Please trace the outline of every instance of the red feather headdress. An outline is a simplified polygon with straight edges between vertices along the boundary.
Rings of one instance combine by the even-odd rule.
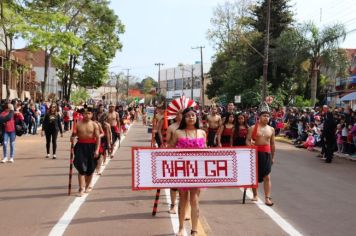
[[[167,108],[168,114],[168,119],[173,119],[177,116],[178,112],[185,109],[189,107],[194,107],[197,105],[194,100],[187,98],[184,96],[175,99],[170,102]]]

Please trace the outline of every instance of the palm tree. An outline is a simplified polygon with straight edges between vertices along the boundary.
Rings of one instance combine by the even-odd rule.
[[[339,41],[344,41],[346,37],[346,33],[344,25],[340,24],[336,24],[332,26],[328,26],[321,30],[313,23],[308,23],[301,27],[300,32],[303,37],[303,43],[309,53],[310,69],[312,70],[311,75],[311,98],[312,106],[315,106],[316,101],[317,85],[317,78],[321,65],[326,63],[331,60],[328,59],[337,53],[338,53],[339,45]]]

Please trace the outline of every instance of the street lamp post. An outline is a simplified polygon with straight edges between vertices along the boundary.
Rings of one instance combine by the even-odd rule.
[[[182,97],[184,94],[184,88],[185,90],[184,85],[184,65],[181,66],[182,76]]]
[[[197,47],[192,47],[192,49],[200,49],[201,63],[200,61],[201,65],[201,82],[200,80],[201,86],[201,98],[202,106],[204,109],[205,103],[205,96],[204,89],[205,91],[204,85],[204,81],[203,64],[203,48],[206,48],[203,46],[199,46]]]
[[[160,63],[156,63],[153,65],[158,66],[158,94],[162,93],[161,92],[161,88],[160,85],[161,87],[160,82],[160,70],[161,66],[164,66],[164,63],[162,63],[158,62]]]
[[[194,84],[194,67],[192,64],[191,75],[191,84],[192,82],[191,87],[191,99],[194,100],[193,94]]]

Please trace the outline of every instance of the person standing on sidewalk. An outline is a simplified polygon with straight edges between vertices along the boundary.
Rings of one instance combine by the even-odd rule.
[[[335,134],[336,128],[336,122],[335,122],[333,114],[329,110],[328,106],[324,105],[323,108],[323,114],[324,118],[323,129],[321,136],[324,142],[325,154],[324,154],[326,159],[325,160],[326,163],[331,163],[333,158],[333,154],[336,148],[336,138]]]
[[[270,176],[272,165],[274,161],[275,153],[275,132],[274,128],[268,125],[270,117],[269,110],[261,110],[259,114],[259,120],[256,124],[249,128],[246,140],[246,144],[249,146],[256,146],[258,154],[258,181],[259,183],[263,182],[265,197],[265,204],[268,206],[273,206],[274,203],[271,200],[271,183]],[[252,201],[257,201],[257,189],[253,187],[253,197]]]
[[[93,114],[92,109],[88,107],[82,110],[83,114],[83,120],[77,124],[76,128],[73,131],[71,138],[71,142],[74,142],[74,138],[78,136],[78,140],[74,147],[74,161],[73,163],[78,172],[79,190],[78,196],[80,197],[92,190],[91,183],[92,177],[97,165],[97,160],[99,156],[100,140],[100,133],[99,126],[92,120]]]
[[[1,162],[3,163],[8,162],[13,163],[14,161],[14,148],[16,136],[15,131],[14,109],[13,105],[6,102],[3,106],[3,111],[0,115],[0,124],[4,123],[3,130],[3,158]],[[10,139],[10,158],[8,161],[7,154],[7,145],[9,141]]]
[[[204,130],[199,129],[199,120],[197,117],[197,113],[194,108],[190,107],[184,110],[182,114],[183,117],[179,127],[175,132],[173,136],[172,145],[178,148],[185,148],[183,149],[192,148],[206,148],[206,134]],[[185,235],[185,231],[184,226],[186,206],[188,203],[188,196],[190,196],[191,214],[192,226],[191,235],[198,235],[197,229],[198,225],[199,213],[199,202],[200,188],[180,188],[179,191],[180,200],[179,209],[179,231],[177,235],[181,236]]]
[[[49,109],[48,113],[45,115],[42,126],[41,137],[43,137],[45,132],[46,140],[46,149],[47,153],[46,158],[50,158],[50,144],[52,139],[52,148],[53,154],[52,158],[56,160],[56,156],[57,142],[58,132],[62,133],[61,134],[61,137],[63,137],[63,132],[61,122],[61,118],[57,111],[57,106],[56,104],[52,104]]]

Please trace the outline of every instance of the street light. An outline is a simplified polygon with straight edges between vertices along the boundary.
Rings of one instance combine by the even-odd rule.
[[[205,90],[204,86],[204,82],[203,65],[203,48],[206,48],[203,46],[199,46],[197,47],[193,47],[190,49],[200,49],[201,63],[200,61],[201,65],[201,82],[200,80],[201,86],[201,98],[202,106],[204,109],[205,104],[205,100],[204,91]]]
[[[164,63],[162,63],[158,62],[160,63],[156,63],[153,65],[158,66],[158,94],[162,93],[161,92],[160,87],[160,70],[161,66],[164,66]]]

